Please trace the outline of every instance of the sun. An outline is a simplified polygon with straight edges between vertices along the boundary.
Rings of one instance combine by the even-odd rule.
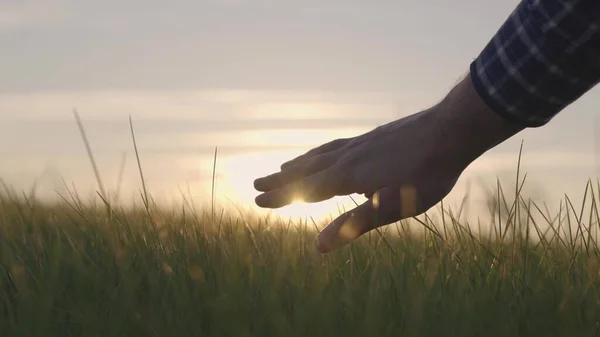
[[[262,209],[257,207],[254,202],[255,197],[260,193],[253,188],[253,181],[257,178],[278,171],[280,164],[300,154],[298,151],[287,150],[289,151],[276,151],[257,153],[249,153],[223,158],[219,165],[219,172],[223,179],[219,187],[219,195],[237,203],[245,205],[259,213],[270,213],[286,219],[322,222],[337,217],[343,212],[356,206],[349,197],[338,197],[315,203],[306,202],[299,196],[289,205],[276,209]]]
[[[351,209],[356,206],[350,197],[339,197],[315,203],[304,202],[301,197],[296,198],[292,204],[276,209],[261,209],[254,203],[255,197],[261,192],[254,190],[254,180],[279,171],[281,164],[302,154],[314,147],[334,139],[351,137],[363,132],[369,128],[367,126],[360,128],[326,129],[320,128],[247,130],[237,133],[235,137],[227,141],[242,145],[250,150],[246,151],[220,152],[217,161],[217,172],[219,177],[217,197],[226,202],[233,202],[260,213],[266,212],[285,218],[308,220],[323,221],[339,216],[343,211]]]

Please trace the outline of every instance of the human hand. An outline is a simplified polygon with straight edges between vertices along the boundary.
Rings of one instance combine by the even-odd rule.
[[[447,152],[443,133],[436,128],[435,113],[432,109],[393,122],[356,137],[336,140],[313,149],[281,166],[281,171],[255,181],[255,188],[263,193],[256,198],[257,205],[268,208],[278,208],[291,203],[298,198],[307,202],[317,202],[337,196],[356,193],[365,194],[368,200],[356,208],[341,215],[318,234],[317,249],[321,252],[328,252],[353,240],[372,229],[425,212],[447,195],[455,184],[465,165]]]
[[[319,233],[316,245],[318,250],[324,254],[342,246],[375,228],[423,213],[436,204],[451,191],[464,169],[481,154],[523,129],[505,121],[489,109],[475,92],[469,79],[465,79],[440,103],[431,108],[387,124],[357,137],[334,140],[281,165],[281,171],[255,180],[254,187],[262,193],[254,200],[258,206],[268,208],[280,208],[298,199],[308,202],[318,202],[337,196],[357,193],[365,195],[368,199],[365,203],[341,215]]]

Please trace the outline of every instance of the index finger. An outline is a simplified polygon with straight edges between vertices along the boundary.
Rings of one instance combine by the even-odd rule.
[[[254,186],[256,190],[263,192],[283,186],[292,182],[314,174],[322,170],[329,168],[337,162],[338,158],[335,153],[326,153],[328,154],[318,155],[306,161],[296,165],[290,166],[276,173],[271,174],[267,176],[259,178],[254,181]]]
[[[315,156],[336,150],[346,145],[351,139],[347,138],[340,138],[342,139],[337,139],[312,149],[307,152],[306,153],[286,162],[281,165],[282,170],[286,169],[292,166],[298,165],[303,162]]]
[[[330,168],[307,177],[287,184],[260,194],[255,198],[255,202],[259,207],[268,208],[279,208],[290,204],[298,200],[313,203],[329,199],[344,192],[342,186],[344,186],[341,175],[335,172]]]

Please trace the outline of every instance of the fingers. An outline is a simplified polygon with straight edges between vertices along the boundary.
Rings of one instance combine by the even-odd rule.
[[[254,185],[255,189],[259,191],[264,192],[277,188],[279,188],[285,185],[304,178],[326,169],[334,165],[338,161],[338,156],[334,153],[327,153],[329,154],[319,155],[297,165],[287,167],[281,171],[255,180]]]
[[[316,247],[319,252],[323,253],[327,253],[337,249],[353,241],[362,235],[374,229],[418,214],[416,191],[412,188],[393,188],[385,187],[377,192],[366,202],[352,210],[341,215],[319,233],[316,240]]]
[[[348,143],[351,139],[338,139],[325,144],[281,165],[281,171],[255,180],[254,185],[255,189],[264,193],[256,197],[255,202],[259,207],[272,208],[278,208],[290,204],[298,199],[308,202],[316,202],[325,200],[344,192],[338,188],[342,178],[340,172],[332,176],[331,169],[337,162],[340,156],[335,151]]]
[[[291,160],[282,164],[280,169],[284,170],[288,168],[299,164],[317,155],[323,154],[329,152],[334,151],[346,145],[351,139],[350,138],[346,139],[337,139],[333,141],[329,142],[311,150],[306,153]]]
[[[335,169],[332,168],[319,172],[302,179],[294,181],[282,186],[268,191],[256,197],[255,202],[259,207],[268,208],[279,208],[287,205],[299,200],[306,202],[317,202],[329,199],[335,196],[345,192],[341,186],[343,186],[342,181],[343,177]]]

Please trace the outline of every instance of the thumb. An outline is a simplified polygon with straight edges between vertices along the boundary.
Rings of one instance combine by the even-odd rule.
[[[337,249],[353,241],[362,235],[374,229],[417,214],[417,202],[415,188],[398,187],[384,187],[375,193],[363,204],[341,215],[321,231],[316,238],[316,247],[319,252],[323,253],[327,253]]]

